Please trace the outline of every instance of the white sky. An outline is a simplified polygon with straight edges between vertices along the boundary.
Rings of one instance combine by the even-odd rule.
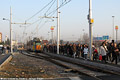
[[[61,39],[68,40],[73,40],[74,37],[74,40],[78,40],[79,37],[82,36],[83,33],[89,33],[89,27],[87,18],[89,6],[89,0],[72,0],[71,2],[64,6],[60,9],[60,25]],[[9,35],[9,22],[7,21],[3,21],[2,18],[6,18],[9,19],[10,9],[10,5],[12,8],[12,22],[23,22],[32,16],[37,12],[43,8],[43,6],[44,6],[50,2],[51,0],[11,0],[1,0],[0,7],[0,12],[1,10],[0,17],[0,24],[1,24],[0,28],[0,32],[4,33],[3,34],[3,40],[5,39],[5,35]],[[115,18],[115,25],[116,25],[120,26],[120,9],[119,11],[120,5],[119,6],[120,0],[92,0],[93,2],[93,16],[94,20],[93,29],[93,36],[99,36],[108,35],[112,36],[113,32],[113,24],[112,17],[114,14]],[[31,36],[32,35],[28,33],[37,33],[37,30],[38,30],[38,34],[39,38],[41,36],[45,38],[43,39],[48,39],[48,32],[51,32],[50,29],[51,26],[55,26],[55,31],[56,29],[56,19],[54,19],[54,22],[51,22],[51,19],[43,19],[41,23],[38,27],[38,29],[35,28],[40,23],[38,22],[33,25],[25,27],[20,27],[20,25],[14,25],[13,23],[12,27],[14,32],[13,35],[15,39],[15,34],[19,39],[23,40],[27,40],[29,36]],[[39,19],[40,16],[44,16],[45,13],[50,6],[48,6],[48,7],[38,14],[33,18],[26,22],[31,23],[32,23],[38,19]],[[56,9],[56,1],[51,8],[47,13],[47,14],[52,11]],[[118,30],[118,38],[120,41],[120,35],[119,37],[120,30]],[[24,35],[23,37],[23,32],[27,33],[27,35]],[[65,0],[60,0],[60,5],[63,1]],[[51,34],[49,34],[49,38],[51,38]],[[45,24],[44,26],[45,21],[49,21]],[[54,32],[55,36],[56,36],[56,31]],[[56,16],[56,12],[55,14],[52,16]],[[37,34],[34,34],[34,36],[37,36]],[[83,30],[84,28],[84,32]]]

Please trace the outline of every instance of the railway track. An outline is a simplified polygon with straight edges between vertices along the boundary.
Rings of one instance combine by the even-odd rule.
[[[91,67],[87,65],[83,65],[77,64],[71,61],[69,61],[62,59],[56,57],[56,58],[51,56],[51,55],[40,53],[37,54],[29,52],[23,52],[23,54],[29,56],[37,58],[46,60],[51,62],[55,64],[63,67],[69,69],[73,72],[74,72],[84,75],[92,77],[94,80],[107,80],[105,79],[113,80],[113,78],[119,78],[114,80],[119,80],[120,77],[119,74],[109,71],[104,71],[103,69],[103,71],[99,69],[95,69],[97,68],[93,66]]]

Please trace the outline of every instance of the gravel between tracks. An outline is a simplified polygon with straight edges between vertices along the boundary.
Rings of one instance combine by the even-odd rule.
[[[56,65],[47,61],[41,59],[37,59],[32,57],[26,56],[20,53],[14,53],[13,58],[10,62],[3,67],[1,71],[0,69],[0,77],[5,78],[54,78],[69,77],[73,77],[77,75],[75,74],[69,73],[71,72],[65,73],[65,71],[66,69]]]

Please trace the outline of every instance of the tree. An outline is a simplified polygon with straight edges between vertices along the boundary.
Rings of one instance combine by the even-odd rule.
[[[0,45],[4,45],[4,42],[1,42]]]

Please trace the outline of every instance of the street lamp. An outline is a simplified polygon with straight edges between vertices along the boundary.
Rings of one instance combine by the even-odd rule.
[[[83,28],[82,33],[82,45],[84,43],[83,36],[84,36],[84,32],[85,30]]]
[[[8,21],[9,21],[10,27],[10,48],[11,46],[10,50],[12,54],[13,51],[12,50],[12,31],[11,24],[11,20],[4,18],[2,19]]]
[[[12,21],[11,23],[12,18],[11,7],[10,8],[10,20],[8,19],[3,18],[3,20],[5,20],[9,21],[10,25],[10,44],[11,50],[10,50],[12,54],[13,50],[12,52],[12,26],[11,28]]]
[[[114,39],[114,17],[116,16],[112,16],[113,20],[113,41]]]

